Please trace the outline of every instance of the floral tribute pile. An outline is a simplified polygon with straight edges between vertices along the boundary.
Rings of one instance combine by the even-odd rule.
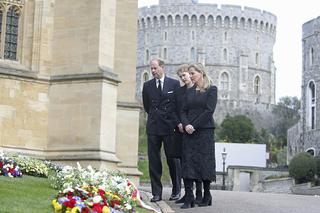
[[[22,173],[18,165],[14,160],[9,158],[5,156],[3,152],[0,151],[0,176],[17,177],[22,177]]]
[[[95,169],[90,166],[82,168],[79,163],[77,167],[64,166],[62,170],[48,177],[52,186],[60,191],[56,198],[51,201],[54,208],[55,212],[70,213],[76,213],[80,212],[89,213],[110,213],[135,212],[136,207],[141,207],[152,211],[156,211],[142,202],[138,190],[132,182],[119,173],[107,171],[100,171]]]

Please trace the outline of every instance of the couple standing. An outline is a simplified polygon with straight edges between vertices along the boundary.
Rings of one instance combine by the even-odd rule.
[[[163,143],[173,187],[172,188],[172,194],[169,200],[177,200],[180,198],[181,184],[181,175],[184,181],[185,191],[185,196],[180,200],[184,202],[181,208],[187,208],[194,207],[195,200],[192,189],[194,182],[202,181],[204,188],[204,196],[202,200],[198,202],[199,206],[204,206],[211,205],[210,183],[215,180],[215,166],[214,143],[213,131],[214,127],[213,116],[217,100],[217,88],[212,86],[212,82],[201,64],[193,64],[183,71],[184,77],[178,73],[179,76],[186,85],[180,88],[180,85],[178,81],[165,76],[164,63],[161,59],[153,59],[150,63],[152,74],[154,78],[144,83],[142,92],[144,109],[148,114],[147,126],[148,144],[149,172],[153,197],[150,201],[155,202],[162,200],[162,186],[161,181],[162,169],[160,149]],[[173,140],[173,135],[179,132],[182,133],[179,141]],[[175,145],[182,142],[182,150],[175,150]],[[177,158],[177,151],[182,153],[181,157]]]

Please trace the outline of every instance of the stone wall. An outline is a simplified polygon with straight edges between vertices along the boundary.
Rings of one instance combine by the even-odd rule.
[[[10,148],[18,148],[30,150],[43,150],[47,148],[48,120],[49,103],[48,92],[48,83],[44,81],[29,78],[29,79],[22,78],[0,74],[0,146]]]

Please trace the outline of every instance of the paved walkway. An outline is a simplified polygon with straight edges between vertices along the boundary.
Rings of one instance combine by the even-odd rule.
[[[156,203],[151,203],[146,200],[151,198],[150,187],[141,187],[142,195],[145,199],[147,203],[158,209],[165,213],[175,212],[192,213],[196,212],[199,213],[320,213],[320,196],[309,196],[286,194],[259,193],[249,192],[238,192],[228,191],[212,190],[211,193],[213,197],[213,205],[210,207],[198,207],[187,209],[180,209],[180,205],[168,200],[170,196],[171,188],[164,188],[163,195],[163,201]]]

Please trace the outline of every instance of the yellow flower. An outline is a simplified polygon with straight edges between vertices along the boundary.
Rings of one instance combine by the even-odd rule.
[[[52,204],[54,208],[55,212],[59,212],[62,208],[62,205],[59,204],[55,198],[53,201],[52,199]]]
[[[105,206],[104,206],[102,210],[102,213],[110,213],[110,211],[109,207]]]
[[[79,206],[72,208],[71,213],[77,213],[81,212],[81,210]]]

